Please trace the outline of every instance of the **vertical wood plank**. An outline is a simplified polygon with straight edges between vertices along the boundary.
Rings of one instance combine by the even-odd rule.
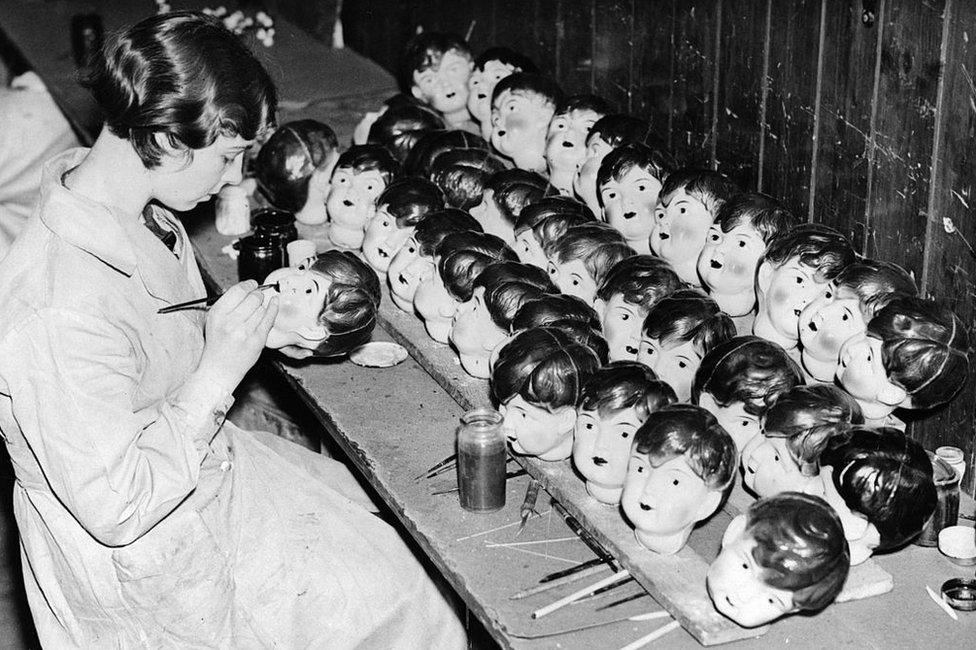
[[[632,111],[631,88],[632,58],[634,54],[634,0],[599,0],[594,16],[593,65],[594,93],[610,101],[619,111],[628,112]]]
[[[630,80],[631,112],[650,121],[652,130],[671,147],[672,102],[675,50],[674,45],[675,29],[674,0],[638,0],[634,6],[632,71]]]
[[[543,73],[552,76],[562,83],[561,79],[557,73],[557,63],[559,59],[560,51],[563,45],[557,35],[558,7],[558,0],[536,0],[534,21],[538,50],[530,56]]]
[[[560,48],[556,79],[566,93],[581,93],[592,92],[591,77],[593,61],[593,49],[592,0],[559,0],[556,25]]]
[[[538,62],[540,55],[544,55],[537,41],[535,20],[535,2],[531,0],[497,0],[491,4],[495,4],[496,44],[505,46],[521,52]]]

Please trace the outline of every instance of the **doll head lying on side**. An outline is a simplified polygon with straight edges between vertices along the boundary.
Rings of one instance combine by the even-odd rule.
[[[504,77],[493,89],[491,117],[492,128],[490,141],[497,152],[512,161],[517,168],[542,173],[546,172],[545,148],[549,124],[562,97],[562,92],[554,81],[541,75],[521,72]]]
[[[387,149],[377,144],[355,145],[340,155],[332,175],[331,188],[326,204],[330,223],[329,238],[338,247],[357,250],[362,246],[365,229],[375,213],[377,199],[383,191],[400,173],[400,166]]]
[[[626,114],[609,114],[597,121],[590,130],[585,141],[585,152],[573,180],[573,188],[575,195],[587,205],[594,214],[599,214],[601,210],[597,188],[597,174],[603,160],[613,149],[630,143],[656,144],[656,138],[652,135],[649,123],[645,121]]]
[[[376,212],[366,227],[362,250],[364,259],[379,273],[385,276],[393,258],[405,242],[409,239],[418,223],[429,213],[444,208],[442,191],[432,182],[421,178],[404,178],[390,184],[376,200]]]
[[[519,214],[514,226],[515,248],[521,262],[546,270],[548,262],[547,252],[561,235],[570,227],[596,221],[595,216],[584,204],[577,200],[561,196],[547,196],[525,205]]]
[[[617,231],[603,223],[595,222],[572,227],[556,240],[546,252],[550,256],[546,271],[562,293],[579,297],[592,306],[595,302],[597,291],[615,264],[636,254]]]
[[[482,137],[488,140],[491,135],[491,101],[494,89],[499,81],[516,72],[538,73],[538,69],[530,59],[522,54],[505,47],[490,47],[475,58],[474,67],[468,81],[468,91],[467,108],[473,119],[478,122]]]
[[[550,180],[561,194],[569,196],[573,195],[573,180],[586,154],[586,139],[593,125],[601,118],[612,112],[610,104],[603,98],[592,95],[573,95],[564,99],[557,108],[548,128],[545,156]]]

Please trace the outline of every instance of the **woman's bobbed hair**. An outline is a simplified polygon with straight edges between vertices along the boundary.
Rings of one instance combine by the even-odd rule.
[[[271,78],[261,64],[236,36],[226,29],[218,19],[194,12],[173,12],[150,17],[122,31],[108,40],[82,81],[102,111],[110,133],[129,141],[148,170],[158,166],[164,153],[156,134],[163,134],[173,148],[193,150],[208,147],[221,135],[252,140],[274,123],[277,97]]]

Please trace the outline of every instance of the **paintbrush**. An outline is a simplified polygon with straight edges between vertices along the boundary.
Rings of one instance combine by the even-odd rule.
[[[613,571],[617,571],[619,567],[613,557],[592,534],[585,530],[577,520],[557,501],[552,501],[553,506],[563,517],[566,524],[598,557],[603,562]]]
[[[622,599],[617,600],[597,608],[596,611],[606,610],[641,598],[650,596],[645,592],[633,594]]]
[[[456,485],[450,488],[436,490],[430,493],[433,496],[453,493],[459,491],[459,487]],[[512,478],[524,475],[527,473],[525,469],[521,469],[511,471],[506,473],[506,480]]]
[[[156,314],[165,314],[195,307],[212,306],[222,295],[211,296],[171,305],[158,310]],[[257,286],[257,290],[269,288],[274,288],[277,292],[279,288],[278,282]]]

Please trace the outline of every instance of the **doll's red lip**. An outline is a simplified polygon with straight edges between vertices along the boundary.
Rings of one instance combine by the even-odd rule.
[[[714,259],[710,261],[710,267],[714,269],[720,269],[723,267],[722,263]]]
[[[808,323],[808,327],[811,331],[816,332],[818,331],[818,328],[815,322],[811,321]]]
[[[670,235],[668,233],[660,232],[659,234],[659,238],[663,240],[671,238],[670,237]]]
[[[445,95],[445,97],[449,99],[450,99],[457,95],[456,94],[455,92],[452,92]]]
[[[487,95],[482,93],[478,93],[477,96],[478,99],[486,99],[487,97]]]
[[[735,608],[736,608],[736,606],[731,600],[727,594],[725,597],[724,595],[724,600],[727,602],[730,607]]]
[[[407,285],[408,283],[407,279],[406,279],[402,273],[398,275],[398,280],[400,284]]]
[[[344,199],[343,202],[342,202],[345,207],[351,207],[354,205],[353,202],[349,201],[348,199]]]
[[[622,217],[626,220],[632,219],[636,216],[636,212],[625,212]]]
[[[794,309],[793,312],[796,317],[799,317],[801,313],[801,310],[798,309]]]
[[[645,511],[649,511],[653,509],[653,507],[642,502],[639,505],[641,509]]]
[[[381,248],[377,248],[377,254],[382,258],[388,258],[390,257],[388,253],[384,250]]]
[[[630,346],[625,346],[625,351],[629,354],[636,354],[638,353],[638,349]]]
[[[607,464],[607,460],[601,457],[594,456],[592,459],[594,465],[601,466]]]

